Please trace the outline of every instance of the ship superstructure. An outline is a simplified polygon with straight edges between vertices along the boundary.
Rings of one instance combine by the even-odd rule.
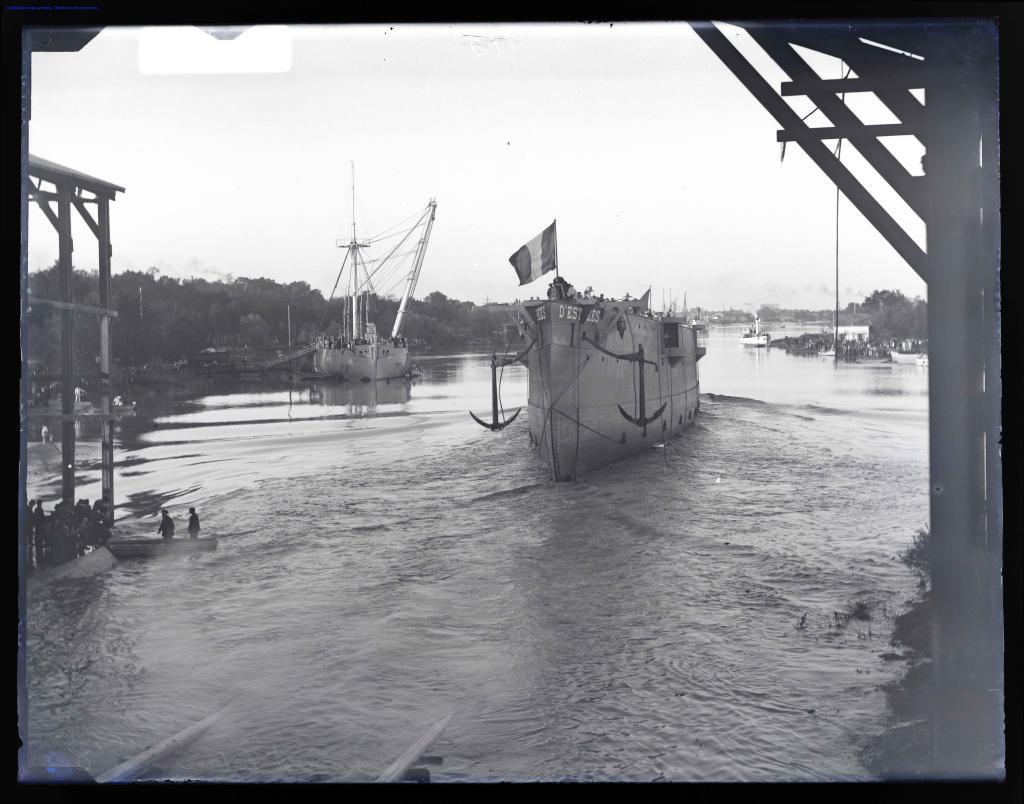
[[[340,331],[336,333],[323,332],[318,336],[313,354],[314,371],[318,374],[338,379],[372,381],[411,376],[412,366],[408,343],[402,332],[408,304],[417,285],[436,212],[436,200],[432,199],[422,211],[413,216],[415,222],[405,230],[386,231],[376,238],[360,241],[356,234],[355,215],[355,188],[353,167],[352,197],[353,201],[352,235],[348,242],[338,241],[337,245],[346,251],[334,288],[335,291],[348,266],[348,293],[342,298],[343,310]],[[370,293],[375,290],[374,280],[393,275],[396,268],[403,266],[402,258],[412,258],[399,308],[390,336],[378,335],[375,323],[370,320],[369,305]],[[375,243],[391,238],[398,238],[397,242],[383,258],[367,261],[361,252]]]

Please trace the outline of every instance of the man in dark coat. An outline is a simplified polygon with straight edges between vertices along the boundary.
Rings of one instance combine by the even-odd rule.
[[[31,564],[31,557],[33,553],[33,549],[35,528],[35,518],[36,500],[31,498],[28,502],[28,509],[23,524],[26,536],[25,540],[27,555]]]
[[[37,567],[42,565],[45,557],[46,533],[46,515],[44,511],[42,502],[37,502],[36,506],[32,513],[34,541],[35,563]]]
[[[197,539],[200,531],[200,527],[199,518],[194,507],[189,509],[190,514],[188,526],[189,535],[190,539]]]
[[[162,535],[165,541],[168,542],[173,539],[174,531],[174,523],[166,509],[162,509],[161,512],[162,518],[157,532]]]

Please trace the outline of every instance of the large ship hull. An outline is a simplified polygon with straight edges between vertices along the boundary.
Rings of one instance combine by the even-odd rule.
[[[697,343],[696,330],[683,319],[657,319],[639,311],[624,309],[626,303],[583,299],[575,302],[543,301],[524,303],[524,337],[532,338],[532,346],[524,358],[529,370],[528,422],[531,445],[550,470],[553,480],[561,481],[640,452],[679,434],[692,423],[699,408],[699,385],[697,361],[704,351]]]
[[[387,343],[373,343],[341,348],[318,348],[314,353],[314,372],[330,378],[358,381],[366,380],[371,381],[392,379],[409,376],[411,366],[408,348]]]

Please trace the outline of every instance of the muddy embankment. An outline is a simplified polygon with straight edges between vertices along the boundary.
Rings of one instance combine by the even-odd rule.
[[[934,694],[931,657],[932,606],[930,592],[924,592],[896,619],[891,639],[892,650],[882,654],[882,658],[889,661],[906,661],[907,672],[899,679],[887,685],[885,689],[890,716],[884,731],[870,740],[863,750],[862,757],[865,765],[874,775],[884,779],[925,779],[933,776],[931,711]]]

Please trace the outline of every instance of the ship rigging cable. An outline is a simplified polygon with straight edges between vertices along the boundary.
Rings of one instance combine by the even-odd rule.
[[[497,388],[497,392],[498,406],[502,416],[503,428],[507,423],[504,411],[504,407],[501,397],[501,391],[503,376],[503,372],[504,368],[507,363],[509,339],[508,329],[506,325],[505,330],[505,342],[503,358],[498,377]]]
[[[326,302],[318,328],[321,332],[328,312],[330,303],[334,296],[351,252],[356,251],[352,268],[355,275],[356,293],[362,292],[367,286],[372,292],[377,293],[372,280],[374,276],[383,271],[381,285],[391,282],[410,254],[415,254],[415,251],[400,254],[396,265],[389,266],[388,270],[382,271],[402,245],[424,220],[429,210],[429,204],[427,209],[413,214],[388,229],[393,229],[403,225],[414,218],[419,218],[414,225],[406,230],[402,230],[373,239],[367,242],[403,235],[401,240],[382,259],[370,261],[377,263],[372,271],[368,270],[366,261],[359,254],[357,248],[348,247],[331,292]],[[361,262],[365,278],[361,283],[359,278],[358,267]],[[389,290],[393,290],[403,280],[399,279]],[[353,234],[353,243],[357,242]]]
[[[332,300],[339,283],[350,252],[347,250],[330,295],[324,307],[318,327],[318,331],[322,332],[325,318],[329,309],[330,301]]]
[[[420,216],[416,223],[405,232],[401,240],[392,249],[386,256],[381,259],[375,269],[367,276],[367,281],[383,269],[388,262],[409,237],[420,225],[423,222],[430,210],[429,206],[419,214]]]

